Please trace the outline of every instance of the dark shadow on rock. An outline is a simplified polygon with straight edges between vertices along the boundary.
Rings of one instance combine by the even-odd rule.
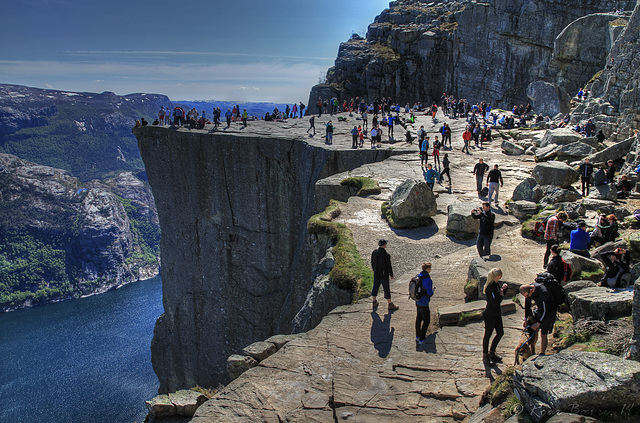
[[[477,235],[470,239],[465,240],[456,238],[456,237],[451,235],[447,235],[447,237],[451,242],[469,247],[470,246],[476,245],[477,239]]]
[[[402,237],[414,240],[421,240],[429,238],[437,233],[439,229],[438,225],[433,220],[433,224],[426,226],[421,226],[416,228],[406,229],[396,229],[389,227],[398,237]]]
[[[424,352],[427,353],[435,353],[437,352],[436,343],[436,338],[437,332],[434,332],[430,334],[425,338],[425,342],[421,345],[419,349]]]
[[[372,324],[370,334],[371,341],[374,345],[374,347],[378,352],[379,357],[384,358],[389,354],[391,348],[394,335],[394,328],[390,327],[391,313],[384,314],[384,320],[381,320],[377,312],[373,311],[371,314],[372,318]]]
[[[499,261],[503,258],[499,255],[495,254],[492,254],[485,259],[485,261]]]
[[[495,378],[492,373],[492,369],[495,372],[496,376],[502,375],[502,371],[496,366],[492,363],[493,364],[487,364],[483,362],[484,367],[485,371],[485,375],[490,381],[492,385],[495,380]]]

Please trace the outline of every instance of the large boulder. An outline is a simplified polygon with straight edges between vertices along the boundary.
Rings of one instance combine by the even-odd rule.
[[[534,215],[538,212],[538,205],[531,201],[520,200],[518,201],[513,201],[509,203],[509,212],[519,219],[524,220]]]
[[[540,207],[545,208],[549,205],[554,205],[559,203],[568,202],[574,202],[582,196],[574,188],[566,189],[562,188],[552,185],[549,185],[541,187],[544,191],[544,196],[539,200]]]
[[[633,292],[632,288],[620,289],[613,289],[597,286],[576,291],[568,294],[571,311],[574,321],[587,318],[592,319],[608,319],[626,316],[630,316],[632,311]]]
[[[251,368],[258,366],[258,361],[251,357],[242,355],[235,354],[228,357],[226,365],[228,374],[231,380],[235,380],[237,378],[243,373]]]
[[[554,144],[561,145],[570,144],[574,142],[582,140],[583,137],[581,135],[569,128],[560,128],[552,130],[548,130],[545,134],[539,147],[545,147],[550,144]]]
[[[570,202],[562,202],[557,205],[559,210],[565,211],[567,213],[570,220],[574,220],[579,219],[584,217],[586,213],[586,207],[581,203],[574,201]]]
[[[471,217],[471,210],[480,207],[478,202],[474,202],[456,203],[449,205],[447,211],[448,216],[447,220],[446,235],[461,239],[470,239],[477,236],[479,229],[479,219],[475,219]]]
[[[437,209],[436,198],[434,194],[424,181],[417,181],[412,179],[408,179],[398,186],[392,195],[390,202],[390,206],[394,227],[401,227],[405,228],[416,227],[430,224],[433,220],[429,219],[437,213]]]
[[[574,412],[578,409],[581,414],[601,414],[606,409],[619,411],[640,406],[640,363],[629,361],[613,355],[603,353],[566,351],[556,354],[531,358],[523,364],[522,369],[516,370],[514,377],[514,387],[527,410],[535,422],[542,422],[560,411]]]
[[[262,341],[258,341],[251,344],[243,348],[242,353],[247,356],[254,358],[258,362],[262,361],[277,351],[276,347],[273,343],[269,342]]]
[[[504,153],[508,155],[520,155],[524,154],[525,150],[522,146],[519,145],[507,140],[503,140],[502,143],[501,147]]]
[[[591,163],[595,165],[603,164],[611,160],[617,160],[625,156],[629,151],[633,143],[636,139],[635,136],[626,139],[606,148],[600,152],[594,153],[590,155]]]
[[[533,178],[527,178],[517,185],[513,192],[511,199],[514,201],[518,201],[522,200],[537,203],[540,199],[542,193],[536,193],[534,190],[537,184],[536,180]]]
[[[563,162],[544,162],[536,165],[531,174],[538,184],[543,185],[555,185],[564,188],[568,188],[580,178],[577,171],[567,164]]]
[[[478,293],[473,297],[480,299],[485,299],[486,297],[484,293],[484,287],[486,284],[488,273],[491,267],[485,260],[480,257],[474,257],[470,263],[468,270],[468,280],[473,280],[477,281],[477,289]]]
[[[589,193],[588,198],[593,199],[616,201],[617,199],[617,191],[615,187],[609,184],[604,185],[596,186],[591,187]]]
[[[571,266],[572,272],[572,279],[575,280],[579,279],[582,272],[587,272],[592,273],[603,267],[601,263],[597,260],[591,258],[587,258],[573,253],[569,251],[562,251],[562,258]]]
[[[565,90],[555,84],[542,81],[534,81],[527,86],[526,96],[532,101],[533,109],[540,114],[552,117],[560,113],[565,114],[569,112],[571,99]]]
[[[550,144],[544,147],[537,148],[535,152],[535,158],[538,163],[544,161],[549,160],[555,157],[560,146],[554,144]]]
[[[206,402],[207,398],[204,394],[191,390],[180,390],[173,393],[158,395],[151,400],[144,402],[148,409],[148,417],[153,421],[159,421],[166,418],[175,417],[192,417],[199,406]]]
[[[574,142],[574,143],[563,145],[556,150],[556,154],[561,160],[568,159],[582,158],[590,155],[594,152],[594,148],[582,142]]]

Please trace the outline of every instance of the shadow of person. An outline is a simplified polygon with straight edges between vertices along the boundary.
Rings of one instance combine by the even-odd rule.
[[[435,353],[437,352],[436,343],[436,338],[437,332],[433,332],[426,337],[424,343],[420,346],[420,350],[421,350],[426,353]]]
[[[371,341],[374,345],[374,347],[378,352],[379,357],[384,358],[389,354],[391,348],[394,335],[394,328],[390,326],[391,313],[384,314],[384,320],[381,320],[377,312],[373,311],[371,314],[372,318],[372,324],[370,332],[370,337]]]
[[[490,381],[492,384],[495,380],[495,378],[492,373],[492,369],[496,374],[496,376],[502,375],[502,371],[496,366],[493,363],[489,364],[483,362],[484,367],[485,371],[485,375]]]

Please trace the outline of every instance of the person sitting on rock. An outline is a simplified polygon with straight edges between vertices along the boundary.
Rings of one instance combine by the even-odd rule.
[[[629,197],[631,190],[631,184],[629,180],[628,179],[627,175],[622,175],[620,180],[616,188],[617,188],[617,198],[620,199],[625,199]]]
[[[548,334],[552,332],[556,317],[557,307],[551,297],[546,287],[543,283],[535,283],[527,285],[520,286],[520,292],[525,298],[525,322],[523,326],[526,326],[526,318],[533,317],[536,322],[531,328],[535,331],[540,329],[541,335],[541,344],[540,355],[545,355],[548,342]],[[535,303],[536,309],[532,311],[531,304],[532,299]]]
[[[589,234],[586,230],[587,224],[581,219],[577,224],[578,228],[571,232],[570,239],[570,249],[569,251],[578,255],[588,258],[590,258],[590,254],[588,250],[591,239]]]
[[[625,249],[621,248],[617,248],[612,252],[600,254],[600,258],[607,268],[601,282],[601,287],[620,288],[629,283],[631,278],[630,271],[630,253]]]
[[[619,236],[617,219],[614,214],[611,214],[606,217],[602,215],[598,217],[595,230],[591,234],[591,246],[596,242],[603,244],[608,242],[613,241]]]

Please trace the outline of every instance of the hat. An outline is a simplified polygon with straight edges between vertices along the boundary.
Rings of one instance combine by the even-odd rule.
[[[383,246],[387,244],[387,240],[383,239],[379,240],[378,244],[379,246]]]
[[[583,228],[587,227],[586,222],[582,220],[580,221],[578,221],[577,226],[581,228]]]

